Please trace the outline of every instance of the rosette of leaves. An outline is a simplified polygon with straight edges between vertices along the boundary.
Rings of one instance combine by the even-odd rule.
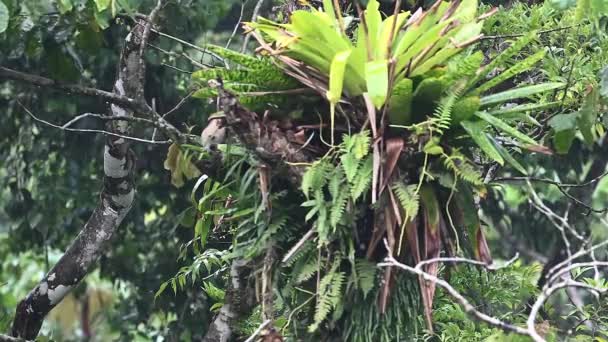
[[[423,75],[444,62],[480,37],[483,20],[477,19],[477,0],[467,0],[450,2],[438,1],[427,11],[420,9],[414,13],[406,12],[396,13],[383,20],[376,0],[369,1],[365,10],[361,15],[363,24],[357,26],[352,39],[348,28],[352,18],[342,16],[340,8],[335,8],[332,0],[323,0],[323,9],[310,8],[293,12],[288,24],[281,24],[262,18],[254,23],[246,23],[247,28],[257,33],[256,37],[264,49],[295,69],[291,74],[305,84],[313,88],[326,97],[330,104],[330,120],[333,133],[335,123],[335,108],[344,96],[353,98],[367,93],[376,108],[381,108],[386,102],[395,85],[407,77]],[[299,65],[291,63],[292,59],[302,63],[308,67],[302,70]]]
[[[562,87],[561,83],[534,84],[492,93],[497,85],[531,69],[545,55],[543,50],[519,61],[514,58],[535,36],[534,32],[515,42],[482,68],[483,54],[469,51],[464,55],[456,55],[479,38],[484,15],[477,17],[477,1],[469,0],[448,2],[438,1],[426,11],[396,13],[383,19],[376,0],[369,1],[366,9],[360,13],[360,24],[351,30],[350,18],[344,17],[332,1],[326,0],[322,10],[310,6],[309,11],[295,11],[286,25],[264,19],[245,25],[255,33],[263,48],[287,65],[301,68],[289,74],[326,97],[330,104],[332,143],[336,108],[342,100],[364,96],[389,119],[391,136],[373,136],[383,150],[381,156],[366,130],[357,135],[343,137],[337,157],[332,153],[312,165],[302,180],[302,189],[308,200],[302,205],[311,208],[306,220],[313,220],[320,245],[327,246],[341,238],[339,226],[351,219],[357,203],[368,202],[367,193],[378,194],[378,202],[391,209],[375,211],[386,228],[369,240],[367,256],[371,257],[385,236],[393,253],[401,257],[406,249],[416,263],[438,257],[442,250],[455,254],[461,252],[460,241],[469,241],[464,246],[475,259],[488,263],[492,261],[473,197],[484,194],[484,181],[472,157],[481,153],[481,157],[502,165],[506,162],[525,174],[525,169],[499,141],[506,139],[521,148],[546,152],[535,140],[518,129],[521,124],[537,124],[530,113],[556,104],[534,102],[538,94]],[[430,329],[434,285],[420,281],[421,295]],[[414,146],[412,156],[422,155],[423,161],[408,170],[401,170],[395,165],[406,156],[405,145]],[[382,291],[378,291],[382,308],[387,304],[391,275],[387,273]],[[338,304],[324,304],[312,328],[316,328]],[[438,274],[437,263],[424,266],[426,272]],[[487,76],[496,69],[505,70],[492,77]],[[385,163],[376,162],[370,151]],[[376,176],[381,168],[384,177]]]

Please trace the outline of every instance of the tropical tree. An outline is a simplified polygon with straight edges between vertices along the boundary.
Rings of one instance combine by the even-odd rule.
[[[68,39],[53,25],[54,42],[36,45],[43,32],[26,30],[29,7],[10,4],[0,11],[9,51],[23,50],[0,67],[7,94],[20,95],[7,101],[9,133],[27,141],[41,160],[38,140],[20,129],[22,123],[36,129],[104,133],[103,184],[95,209],[77,215],[84,226],[63,255],[17,306],[9,334],[17,338],[36,339],[46,315],[102,260],[102,273],[121,279],[114,271],[129,265],[104,262],[104,253],[119,260],[147,253],[147,262],[173,264],[176,258],[185,263],[173,277],[158,279],[168,271],[156,269],[154,292],[137,294],[145,301],[162,300],[174,312],[178,301],[166,296],[170,287],[186,311],[198,297],[205,296],[199,319],[210,323],[203,335],[186,328],[172,338],[211,341],[249,338],[390,341],[428,338],[467,340],[530,338],[539,342],[562,335],[565,328],[577,323],[577,337],[606,338],[606,301],[592,302],[608,290],[601,268],[606,265],[605,210],[586,203],[600,197],[606,160],[598,156],[604,139],[605,77],[597,75],[606,63],[606,40],[601,29],[602,1],[580,1],[571,9],[560,1],[536,6],[514,5],[510,10],[490,8],[472,0],[434,2],[425,7],[396,1],[386,16],[377,0],[348,2],[327,1],[286,3],[267,13],[272,17],[259,16],[261,1],[252,8],[251,21],[242,23],[254,54],[246,53],[247,37],[240,52],[230,49],[233,33],[225,46],[192,43],[173,36],[186,31],[171,18],[187,10],[172,2],[134,4],[118,1],[58,5],[57,22],[76,33]],[[52,159],[34,164],[35,172],[25,178],[16,171],[28,168],[23,149],[6,152],[14,161],[5,168],[13,207],[8,222],[44,230],[43,216],[26,217],[24,213],[58,187],[38,176],[56,177]],[[120,57],[111,57],[117,71],[112,79],[103,68],[87,73],[74,48],[118,37],[122,40]],[[72,106],[70,114],[44,120],[37,111],[54,111],[51,100],[12,87],[18,84],[33,85],[96,100]],[[154,248],[114,246],[112,238],[131,214],[131,232],[144,225],[141,240]],[[160,164],[171,174],[164,179],[176,188],[167,202],[166,189],[161,187]],[[105,102],[109,114],[74,113]],[[135,170],[141,169],[143,204],[137,204]],[[76,206],[59,202],[55,222]],[[174,229],[157,233],[171,223],[191,228],[186,236]],[[80,161],[76,172],[91,171],[97,162]],[[577,65],[583,51],[595,51],[586,66]],[[570,297],[548,304],[562,288]],[[109,21],[130,23],[122,34]],[[16,69],[56,73],[46,78]],[[528,264],[511,257],[512,250],[520,250]],[[159,158],[158,146],[169,146],[165,157]],[[561,27],[545,28],[546,16]],[[186,23],[199,20],[197,13],[188,13]],[[596,196],[581,190],[597,184]],[[541,253],[525,248],[533,240]],[[88,86],[99,82],[112,92]],[[182,100],[173,100],[176,90],[185,94]],[[27,62],[48,63],[40,70]],[[183,315],[170,329],[181,329]],[[532,220],[539,231],[524,229]],[[159,58],[176,64],[166,69]],[[83,148],[64,141],[65,149]],[[93,208],[91,197],[78,193]],[[158,238],[175,237],[166,245]],[[103,57],[91,54],[91,64]],[[202,101],[184,105],[191,97]],[[198,110],[210,114],[204,121]],[[496,246],[510,246],[501,253]]]

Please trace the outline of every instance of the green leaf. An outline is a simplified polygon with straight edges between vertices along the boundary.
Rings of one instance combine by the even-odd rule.
[[[584,139],[585,143],[589,146],[593,145],[596,139],[597,133],[596,135],[595,126],[597,119],[599,103],[599,92],[594,88],[587,96],[579,113],[578,118],[578,123],[579,129]]]
[[[474,78],[470,80],[468,84],[468,88],[470,88],[483,79],[493,70],[498,67],[502,66],[513,56],[535,39],[536,39],[536,30],[519,39],[506,49],[497,56],[493,58],[491,62],[482,69]]]
[[[440,139],[434,138],[427,142],[423,148],[423,152],[427,154],[434,155],[438,155],[443,153],[443,149],[442,147],[438,145]]]
[[[481,93],[492,88],[509,79],[523,72],[530,70],[533,66],[535,64],[544,58],[545,54],[545,50],[542,50],[524,60],[519,62],[507,70],[478,87],[475,91],[478,93]]]
[[[481,105],[484,106],[500,103],[520,98],[526,98],[536,94],[556,89],[563,87],[566,83],[556,82],[551,83],[545,83],[537,85],[527,86],[521,87],[490,95],[481,98]]]
[[[528,174],[526,170],[509,152],[509,151],[500,144],[492,137],[490,136],[489,138],[496,149],[508,164],[512,166],[518,171],[524,175]]]
[[[94,0],[95,3],[97,8],[98,12],[101,12],[108,8],[110,6],[111,0]]]
[[[473,122],[471,121],[464,121],[460,124],[469,134],[469,135],[481,149],[485,153],[492,159],[497,162],[501,165],[504,165],[504,160],[498,150],[494,146],[484,131],[486,124],[482,122],[478,121]]]
[[[73,5],[71,1],[72,0],[59,0],[58,3],[58,7],[60,14],[64,14],[72,10],[73,9]]]
[[[341,98],[343,86],[345,69],[348,58],[350,55],[352,50],[347,50],[336,54],[332,61],[330,69],[329,89],[326,94],[327,98],[330,103],[331,129],[332,145],[333,141],[335,120],[335,107]]]
[[[415,184],[406,185],[400,182],[394,182],[391,187],[397,196],[399,200],[401,206],[405,213],[405,219],[412,219],[418,215],[420,202],[418,193],[416,191],[418,186]]]
[[[384,60],[377,60],[366,63],[366,79],[367,91],[375,107],[378,109],[385,103],[388,92],[388,61],[383,59]]]
[[[517,105],[512,107],[506,108],[502,108],[491,111],[489,111],[489,115],[503,115],[515,113],[526,112],[532,112],[552,107],[560,104],[560,101],[552,101],[554,102],[540,103],[536,103]]]
[[[155,299],[161,295],[164,291],[165,290],[169,283],[170,282],[165,282],[163,283],[162,283],[157,291],[154,296],[154,300]]]
[[[1,1],[0,2],[0,33],[3,33],[7,29],[9,21],[9,11],[6,5]]]
[[[493,116],[492,116],[485,112],[478,112],[474,114],[480,118],[489,123],[498,129],[525,143],[534,145],[538,145],[536,141],[530,137],[518,131],[517,129],[510,126],[503,121]]]
[[[576,135],[578,113],[571,113],[569,114],[558,114],[548,121],[549,126],[553,129],[553,144],[557,153],[564,154],[568,152]]]

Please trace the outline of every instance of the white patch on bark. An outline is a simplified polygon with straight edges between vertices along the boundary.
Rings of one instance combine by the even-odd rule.
[[[126,157],[120,159],[113,157],[110,153],[110,147],[107,145],[105,145],[104,152],[104,173],[107,177],[116,178],[126,177],[130,171],[126,168],[127,161]]]
[[[119,95],[125,95],[125,89],[124,91],[123,81],[122,79],[118,79],[115,83],[114,88],[115,86],[115,89]],[[129,39],[130,33],[128,37],[127,35],[127,40]]]
[[[54,305],[60,302],[71,289],[71,286],[58,285],[55,289],[49,289],[48,292],[48,296],[51,305]]]
[[[113,142],[116,144],[122,144],[126,142],[124,138],[120,138],[116,140]]]
[[[56,276],[56,274],[54,273],[50,274],[48,277],[48,281],[52,281],[50,282],[54,281],[54,280]]]
[[[42,295],[46,295],[46,294],[48,290],[48,283],[45,281],[41,283],[39,287],[39,293]]]
[[[97,233],[97,238],[100,240],[106,240],[108,238],[108,234],[103,230],[99,230]]]
[[[113,104],[111,104],[111,109],[114,116],[127,116],[127,111],[121,107],[117,105]],[[118,121],[121,122],[125,122],[123,121]]]

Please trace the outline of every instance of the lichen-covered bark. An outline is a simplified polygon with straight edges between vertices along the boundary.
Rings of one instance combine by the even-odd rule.
[[[104,147],[104,182],[98,205],[84,227],[58,262],[17,307],[11,332],[12,336],[28,339],[36,339],[45,317],[87,274],[94,267],[97,260],[105,250],[114,233],[130,209],[135,193],[133,178],[135,158],[129,147],[129,142],[121,137],[109,136]],[[138,101],[143,101],[143,78],[145,68],[140,51],[145,25],[142,21],[142,25],[136,25],[126,38],[121,56],[113,92],[118,95],[130,97]],[[130,124],[126,121],[110,121],[107,130],[122,135],[130,135]],[[132,110],[111,103],[109,111],[111,116],[133,116]]]

